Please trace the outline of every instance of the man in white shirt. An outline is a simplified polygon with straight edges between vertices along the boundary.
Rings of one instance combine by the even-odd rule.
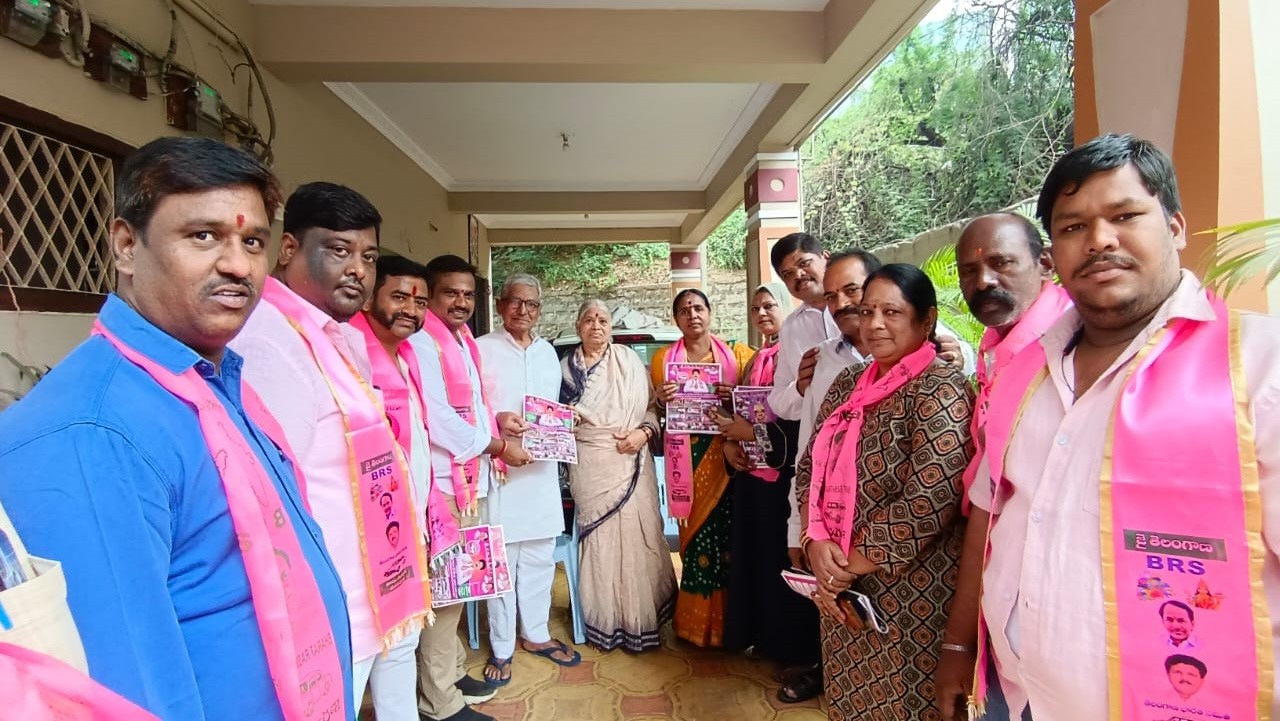
[[[449,254],[432,259],[426,266],[428,293],[427,308],[434,318],[423,318],[428,323],[442,323],[448,330],[443,345],[425,329],[409,338],[418,360],[427,409],[433,479],[443,493],[452,500],[451,507],[463,526],[478,523],[478,506],[493,487],[493,459],[501,459],[510,469],[526,465],[530,459],[518,442],[495,433],[481,380],[481,372],[472,356],[475,342],[466,325],[473,315],[478,271],[465,260]],[[464,665],[466,656],[457,629],[463,607],[462,603],[437,609],[436,623],[423,631],[419,652],[419,709],[426,718],[436,721],[482,721],[492,718],[465,705],[491,699],[497,690],[466,675]],[[453,405],[449,396],[442,353],[458,351],[471,390],[465,404]],[[518,433],[518,419],[504,413],[499,423]]]
[[[805,233],[792,233],[778,240],[771,249],[771,263],[775,272],[800,304],[784,321],[779,332],[777,358],[773,389],[769,396],[769,404],[776,416],[789,420],[799,420],[804,394],[795,386],[802,359],[808,351],[827,339],[839,336],[839,330],[825,307],[823,280],[829,254],[813,236]]]
[[[524,649],[563,666],[576,666],[581,656],[550,636],[548,621],[555,570],[553,557],[557,538],[563,531],[564,524],[559,483],[558,462],[534,461],[523,467],[510,469],[506,483],[490,489],[486,506],[488,523],[502,526],[513,592],[488,600],[491,656],[484,672],[487,683],[500,686],[510,682],[518,619]],[[558,400],[561,383],[561,368],[553,346],[534,332],[541,310],[541,285],[534,276],[516,273],[505,280],[496,306],[504,327],[477,339],[494,412],[511,412],[521,415],[526,394],[553,401]]]

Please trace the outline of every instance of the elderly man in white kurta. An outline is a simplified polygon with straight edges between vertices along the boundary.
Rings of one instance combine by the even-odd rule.
[[[487,682],[504,686],[511,678],[510,661],[515,651],[517,620],[524,650],[542,656],[562,666],[574,666],[580,661],[580,655],[549,635],[548,620],[555,569],[553,557],[557,537],[564,531],[557,462],[537,461],[510,469],[506,483],[490,489],[487,506],[488,523],[502,526],[514,592],[488,600],[491,656],[484,672]],[[478,339],[486,385],[496,413],[508,411],[523,415],[523,401],[526,394],[557,401],[562,381],[559,361],[552,345],[533,331],[541,312],[541,285],[535,277],[516,273],[505,281],[496,306],[504,327]]]

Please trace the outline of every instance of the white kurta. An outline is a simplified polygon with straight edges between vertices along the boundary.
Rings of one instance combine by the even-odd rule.
[[[488,418],[480,417],[474,425],[463,419],[448,402],[439,350],[433,338],[424,331],[419,331],[409,338],[417,357],[427,410],[431,457],[432,477],[445,495],[454,496],[453,477],[453,462],[463,463],[479,456],[478,498],[485,498],[490,489],[490,458],[484,452],[492,438]],[[466,348],[462,348],[462,355],[472,387],[472,405],[484,414],[480,381],[481,375]]]
[[[561,383],[561,368],[555,350],[546,340],[537,337],[527,349],[521,347],[504,328],[476,339],[481,354],[484,379],[494,413],[506,411],[523,413],[523,398],[527,394],[558,401]],[[509,544],[527,540],[556,538],[564,531],[558,463],[549,461],[536,461],[526,466],[509,469],[507,483],[490,487],[487,506],[489,523],[503,525],[505,539]]]

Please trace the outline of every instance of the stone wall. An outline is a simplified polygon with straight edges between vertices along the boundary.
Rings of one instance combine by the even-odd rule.
[[[573,334],[578,306],[588,298],[599,297],[612,309],[624,303],[633,309],[658,318],[668,324],[673,324],[671,317],[671,293],[669,283],[655,284],[627,284],[605,289],[571,286],[553,286],[544,289],[542,314],[538,329],[541,334],[550,338],[563,334]],[[704,280],[703,289],[710,298],[713,309],[712,330],[725,339],[745,340],[747,325],[746,271],[733,271],[710,269]]]

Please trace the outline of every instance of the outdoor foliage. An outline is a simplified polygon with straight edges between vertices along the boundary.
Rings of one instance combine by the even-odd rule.
[[[1223,234],[1219,242],[1212,247],[1206,283],[1226,295],[1259,275],[1264,283],[1270,285],[1280,274],[1280,218],[1273,218],[1203,231],[1199,234]]]
[[[972,215],[999,209],[1036,194],[1053,159],[1072,145],[1073,81],[1073,0],[957,0],[957,13],[943,22],[917,27],[832,117],[802,145],[805,227],[830,248],[878,247]]]
[[[530,273],[537,277],[546,285],[568,284],[601,288],[613,287],[619,282],[618,270],[625,267],[645,269],[666,264],[669,254],[667,243],[645,243],[641,244],[622,244],[534,246],[514,246],[494,248],[492,254],[495,287],[499,287],[508,275],[520,272]]]

